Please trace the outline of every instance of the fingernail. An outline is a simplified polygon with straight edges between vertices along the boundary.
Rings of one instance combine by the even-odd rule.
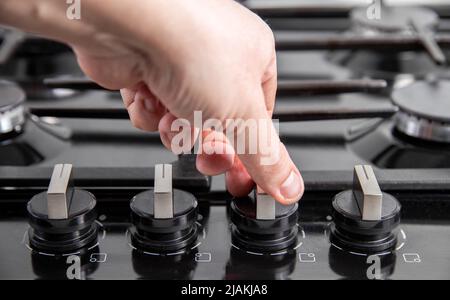
[[[301,178],[299,176],[296,172],[292,171],[291,172],[289,176],[280,187],[280,191],[281,195],[285,198],[286,202],[290,202],[289,203],[298,201],[302,195],[303,191],[303,186]]]

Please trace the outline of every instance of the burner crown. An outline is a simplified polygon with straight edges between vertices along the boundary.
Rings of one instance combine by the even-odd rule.
[[[16,85],[12,83],[4,81],[0,81],[0,135],[8,134],[14,131],[18,131],[22,126],[25,122],[25,110],[24,106],[25,100],[25,93]]]
[[[401,109],[396,117],[396,128],[402,133],[415,138],[430,141],[450,143],[450,81],[442,80],[443,81],[431,82],[419,81],[401,89],[395,90],[392,95],[392,102]]]

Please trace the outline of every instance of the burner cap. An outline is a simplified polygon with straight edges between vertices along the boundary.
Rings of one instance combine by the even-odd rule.
[[[6,112],[19,106],[24,104],[25,100],[25,94],[22,89],[19,88],[16,84],[5,81],[0,81],[0,113]]]
[[[6,134],[10,133],[23,125],[25,121],[24,105],[25,99],[25,93],[16,85],[12,83],[4,81],[0,81],[0,135]]]
[[[394,91],[392,95],[393,103],[399,107],[400,111],[396,118],[396,125],[398,130],[403,133],[410,136],[426,140],[441,142],[450,142],[450,81],[430,82],[418,81],[404,88]]]
[[[419,20],[425,26],[429,28],[436,27],[439,22],[439,16],[433,11],[425,8],[413,7],[383,7],[381,11],[381,19],[372,18],[368,18],[367,13],[367,8],[360,8],[356,9],[351,12],[351,18],[354,24],[362,26],[366,28],[387,32],[395,32],[404,31],[411,27],[410,24],[412,19]]]

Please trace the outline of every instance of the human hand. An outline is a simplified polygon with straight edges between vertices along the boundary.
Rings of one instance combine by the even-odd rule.
[[[212,175],[226,173],[227,188],[235,196],[247,195],[255,183],[281,203],[288,204],[298,201],[304,192],[302,177],[279,138],[271,121],[277,85],[276,58],[273,35],[267,25],[257,16],[247,9],[231,0],[110,0],[107,5],[97,0],[83,0],[81,21],[70,21],[65,18],[65,4],[58,0],[23,0],[20,12],[32,6],[31,10],[40,21],[26,19],[27,24],[16,24],[71,44],[85,73],[98,83],[109,89],[120,89],[134,126],[147,131],[159,131],[164,145],[173,151],[173,141],[179,132],[170,130],[176,118],[183,118],[192,122],[194,118],[194,111],[201,111],[204,119],[218,119],[224,126],[226,120],[267,121],[257,125],[259,136],[246,135],[245,125],[236,128],[237,138],[244,138],[247,146],[239,150],[234,140],[229,139],[219,131],[201,129],[203,153],[197,155],[197,167],[203,174]],[[5,0],[4,8],[12,10],[18,7],[17,1]],[[257,153],[251,153],[249,145],[256,140]],[[269,153],[271,160],[270,164],[263,161]],[[16,18],[10,18],[10,23],[21,22]],[[9,11],[5,10],[3,19],[8,19]],[[192,130],[192,135],[197,136],[199,130]],[[221,148],[221,154],[210,154]],[[261,145],[270,145],[263,150]]]

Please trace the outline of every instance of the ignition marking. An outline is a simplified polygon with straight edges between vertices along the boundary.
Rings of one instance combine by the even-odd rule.
[[[260,253],[252,252],[250,251],[246,251],[246,253],[254,255],[262,256],[264,254]]]
[[[293,248],[293,250],[297,250],[298,248],[302,246],[303,242],[301,242]]]
[[[286,251],[282,251],[284,252],[272,253],[269,255],[274,256],[275,256],[287,254],[289,252]]]
[[[192,250],[198,247],[203,243],[200,242],[198,243],[194,246],[190,249]]]
[[[406,235],[403,229],[400,230],[400,231],[404,240],[406,240]]]
[[[166,254],[167,256],[171,256],[183,254],[186,252],[184,251],[179,251],[181,252],[171,253]]]

